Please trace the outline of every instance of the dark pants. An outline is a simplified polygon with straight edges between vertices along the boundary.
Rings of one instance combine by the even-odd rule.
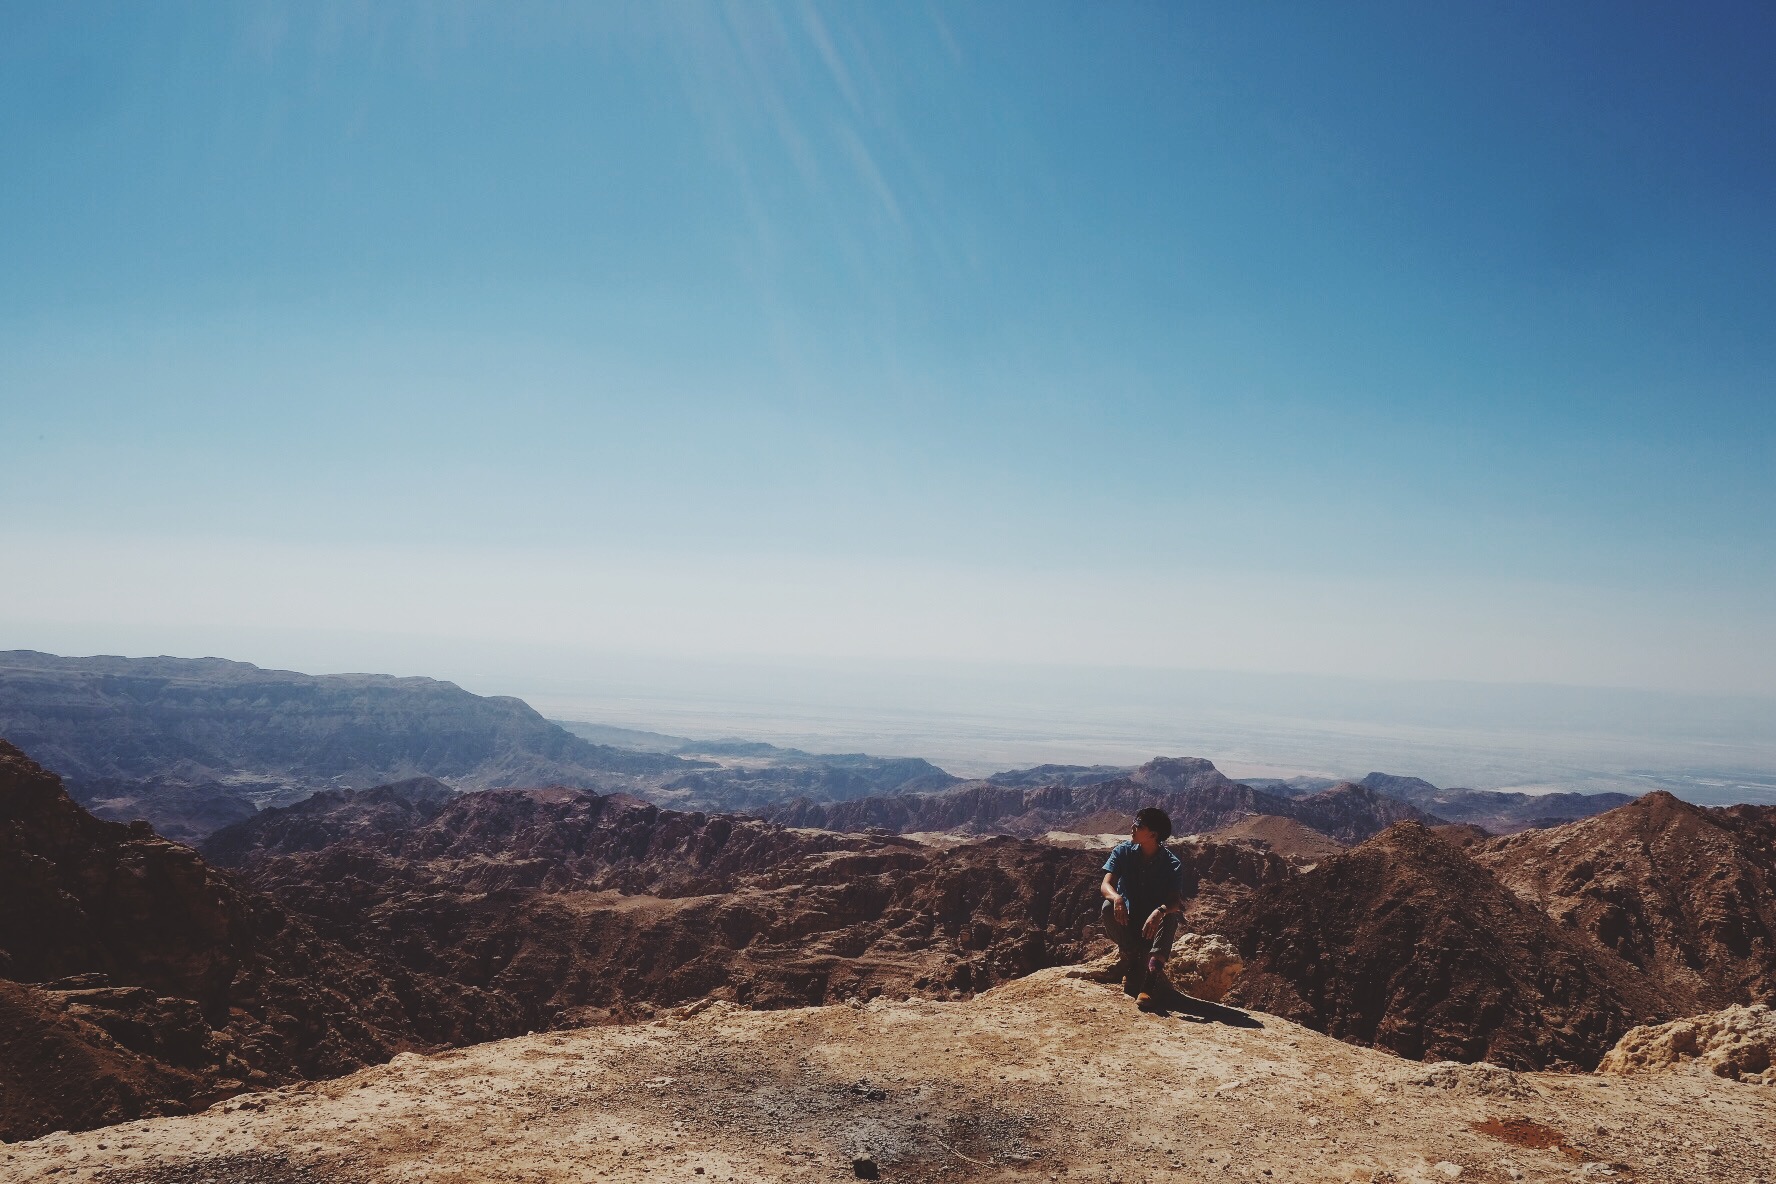
[[[1131,910],[1128,923],[1124,924],[1116,918],[1113,903],[1107,899],[1102,904],[1101,915],[1105,930],[1118,945],[1125,963],[1144,970],[1147,959],[1156,959],[1162,968],[1169,957],[1179,926],[1179,915],[1174,912],[1164,918],[1155,936],[1150,940],[1143,937],[1141,930],[1152,908],[1138,914]]]

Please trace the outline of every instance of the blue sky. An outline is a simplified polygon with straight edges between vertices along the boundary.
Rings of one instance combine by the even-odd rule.
[[[1523,4],[94,5],[0,4],[0,409],[9,428],[0,488],[8,585],[0,625],[19,644],[71,650],[262,646],[240,656],[303,663],[296,636],[408,636],[653,652],[1146,665],[1776,692],[1776,333],[1776,17],[1766,5]]]

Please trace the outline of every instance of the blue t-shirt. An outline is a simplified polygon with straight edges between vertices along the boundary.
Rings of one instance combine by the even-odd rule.
[[[1115,876],[1115,890],[1128,901],[1131,920],[1140,921],[1160,905],[1182,897],[1183,865],[1181,860],[1162,844],[1152,859],[1144,858],[1137,843],[1129,840],[1116,845],[1102,870]]]

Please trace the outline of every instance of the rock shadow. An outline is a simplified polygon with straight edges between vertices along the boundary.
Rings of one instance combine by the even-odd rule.
[[[1264,1024],[1247,1012],[1190,996],[1168,986],[1157,993],[1146,1010],[1152,1015],[1175,1016],[1197,1022],[1209,1022],[1247,1029],[1262,1029]]]

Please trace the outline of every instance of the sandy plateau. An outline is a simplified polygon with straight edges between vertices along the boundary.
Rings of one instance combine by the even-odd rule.
[[[1509,1180],[1776,1181],[1776,1090],[1679,1068],[1625,1077],[1509,1072],[1488,1066],[1424,1065],[1339,1042],[1272,1016],[1203,1007],[1203,1015],[1140,1015],[1120,991],[1072,969],[1047,969],[962,1002],[887,1001],[761,1013],[706,1003],[646,1024],[545,1033],[426,1056],[410,1054],[340,1079],[234,1098],[198,1115],[149,1120],[0,1146],[0,1178],[25,1184],[371,1184],[375,1182],[711,1181],[966,1180],[1504,1181]]]

